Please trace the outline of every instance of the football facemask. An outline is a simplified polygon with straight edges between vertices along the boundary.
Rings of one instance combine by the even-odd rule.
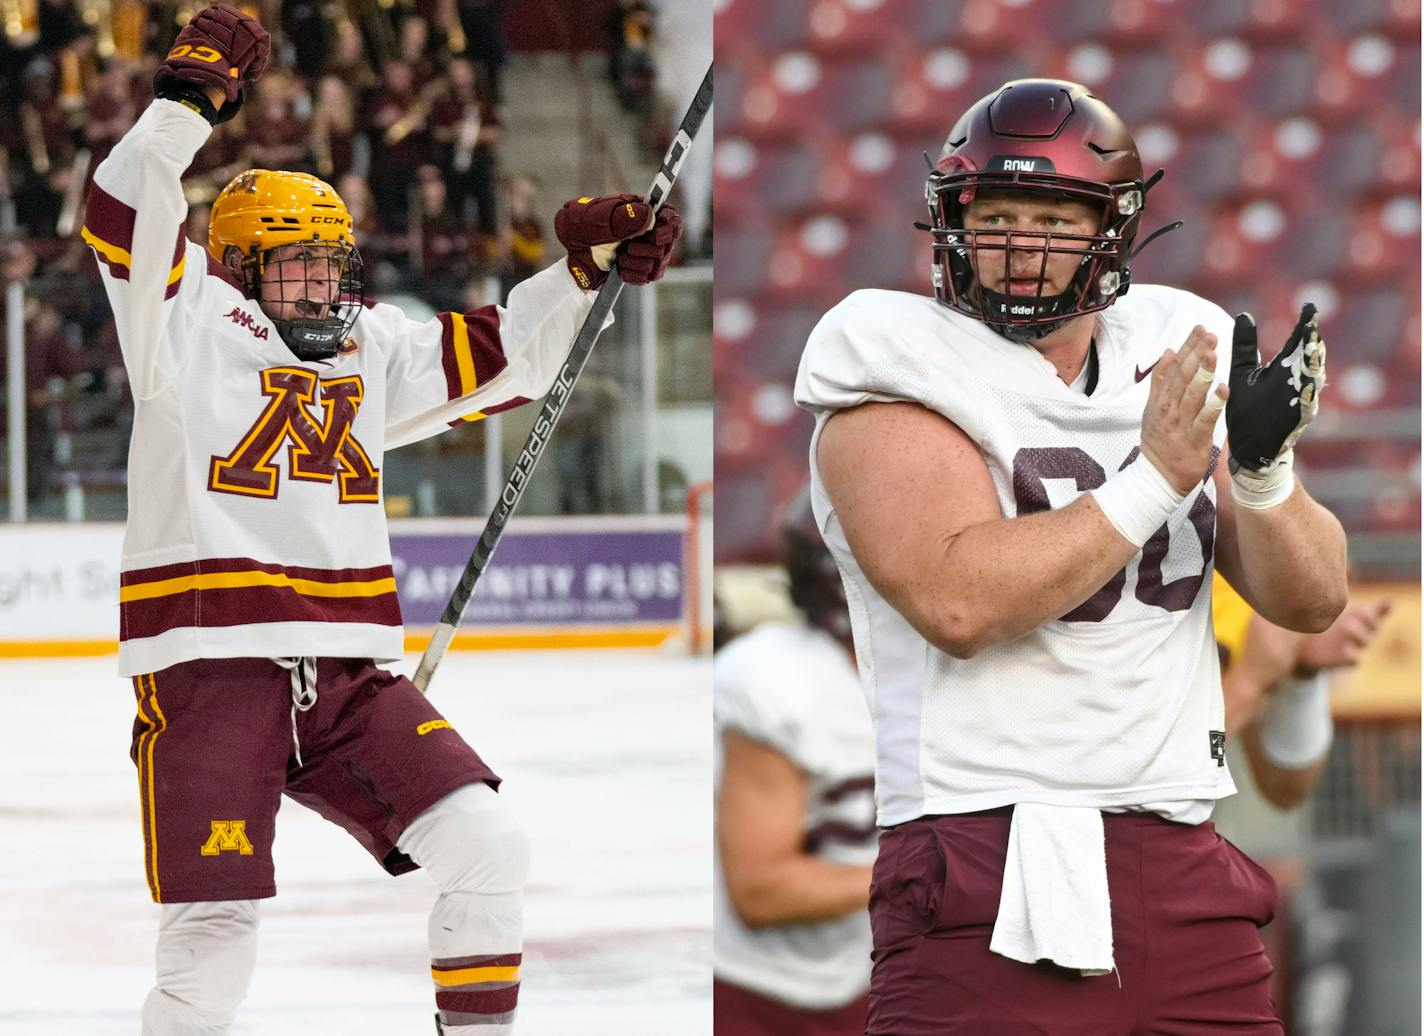
[[[924,186],[931,223],[918,225],[933,235],[933,285],[938,302],[990,325],[997,332],[1016,341],[1035,341],[1077,316],[1106,308],[1129,288],[1129,262],[1161,229],[1133,250],[1148,191],[1162,173],[1144,181],[1136,145],[1121,119],[1085,86],[1061,80],[1033,79],[1010,81],[975,104],[955,123]],[[1082,201],[1103,214],[1094,234],[1014,233],[965,229],[963,212],[979,191],[1014,191]],[[1038,289],[1034,294],[993,291],[978,276],[996,256],[1007,265],[1010,255],[1023,250],[1041,255]],[[1076,273],[1063,291],[1045,295],[1049,258],[1063,254],[1078,257]]]

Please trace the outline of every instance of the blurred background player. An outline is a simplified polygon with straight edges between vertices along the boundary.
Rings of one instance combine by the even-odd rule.
[[[1281,811],[1298,808],[1310,794],[1323,771],[1334,735],[1329,698],[1332,673],[1357,666],[1392,606],[1387,599],[1351,603],[1327,631],[1300,635],[1260,618],[1227,582],[1217,575],[1213,587],[1213,625],[1221,657],[1228,740],[1239,737],[1254,784],[1262,798]]]
[[[871,931],[866,906],[875,850],[873,748],[870,720],[856,673],[843,587],[835,563],[816,530],[806,493],[789,507],[781,526],[782,562],[792,603],[800,612],[800,621],[766,621],[721,647],[714,658],[714,720],[718,737],[716,818],[717,846],[713,941],[714,1031],[720,1036],[859,1036],[865,1031]]]
[[[154,78],[155,100],[98,167],[82,231],[101,265],[137,406],[121,593],[120,672],[132,678],[139,703],[131,753],[140,775],[146,874],[153,899],[161,905],[157,984],[143,1006],[143,1032],[156,1036],[228,1031],[254,969],[259,900],[276,895],[271,850],[280,796],[285,793],[348,831],[392,875],[424,867],[440,890],[428,924],[438,1029],[454,1036],[498,1036],[511,1031],[518,997],[528,839],[496,791],[500,780],[409,681],[374,666],[400,657],[404,646],[379,481],[386,447],[439,433],[475,414],[519,404],[546,392],[615,257],[627,283],[656,281],[665,270],[681,221],[670,205],[655,213],[634,194],[567,202],[553,222],[568,257],[516,286],[506,307],[489,306],[417,324],[394,307],[367,301],[351,215],[331,186],[306,174],[255,169],[239,174],[214,201],[207,250],[186,240],[181,176],[216,124],[235,116],[267,65],[270,37],[258,22],[230,6],[202,9],[183,30]]]

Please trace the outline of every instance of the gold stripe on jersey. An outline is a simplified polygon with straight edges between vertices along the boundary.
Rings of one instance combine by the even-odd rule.
[[[466,320],[461,313],[453,312],[450,314],[453,334],[453,345],[460,382],[460,392],[462,396],[470,394],[477,388],[477,379]]]
[[[146,850],[147,878],[153,900],[161,903],[161,887],[159,878],[156,821],[156,782],[153,777],[154,751],[156,741],[166,728],[166,719],[157,701],[155,676],[151,674],[134,678],[138,701],[138,716],[149,728],[140,737],[136,754],[139,774],[140,798],[144,839]],[[144,679],[148,681],[149,697],[148,702],[156,719],[150,720],[144,710]]]
[[[336,598],[378,596],[397,592],[394,576],[370,580],[329,582],[293,577],[283,573],[250,571],[206,573],[174,577],[151,582],[126,585],[120,588],[120,602],[124,603],[175,595],[195,590],[229,589],[264,586],[289,588],[305,596]]]
[[[460,382],[460,395],[464,396],[473,392],[478,386],[478,379],[475,368],[474,359],[467,323],[463,314],[458,312],[450,312],[452,332],[452,348],[455,356]],[[486,416],[482,411],[461,417],[461,421],[470,422],[481,420]]]
[[[432,978],[438,986],[455,986],[491,982],[513,982],[519,980],[519,966],[489,966],[468,968],[450,971],[432,969]]]
[[[81,238],[112,264],[130,268],[132,264],[130,252],[100,239],[86,225],[81,228]],[[172,285],[182,277],[186,261],[185,255],[172,267],[166,285]]]

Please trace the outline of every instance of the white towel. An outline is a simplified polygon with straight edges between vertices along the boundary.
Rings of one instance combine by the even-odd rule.
[[[1106,974],[1114,969],[1112,931],[1102,815],[1096,808],[1020,803],[1016,805],[1011,823],[1001,898],[990,945],[992,952],[1029,964],[1045,959],[1090,976]]]

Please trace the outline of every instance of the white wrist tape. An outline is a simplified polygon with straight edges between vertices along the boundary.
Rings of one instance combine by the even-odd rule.
[[[1305,679],[1288,679],[1281,681],[1271,695],[1261,718],[1260,744],[1266,756],[1281,767],[1299,769],[1317,762],[1328,751],[1333,739],[1333,723],[1330,710],[1328,681],[1324,672]]]
[[[606,272],[611,268],[617,249],[621,243],[616,241],[603,244],[594,245],[590,247],[590,252],[594,262],[600,270]]]
[[[1239,506],[1256,510],[1273,508],[1286,500],[1292,494],[1295,484],[1293,473],[1293,450],[1287,450],[1263,471],[1257,472],[1242,468],[1232,474],[1232,497]]]
[[[1115,529],[1130,542],[1140,548],[1169,517],[1184,500],[1185,494],[1179,493],[1144,454],[1139,453],[1133,462],[1091,492],[1098,505]]]

